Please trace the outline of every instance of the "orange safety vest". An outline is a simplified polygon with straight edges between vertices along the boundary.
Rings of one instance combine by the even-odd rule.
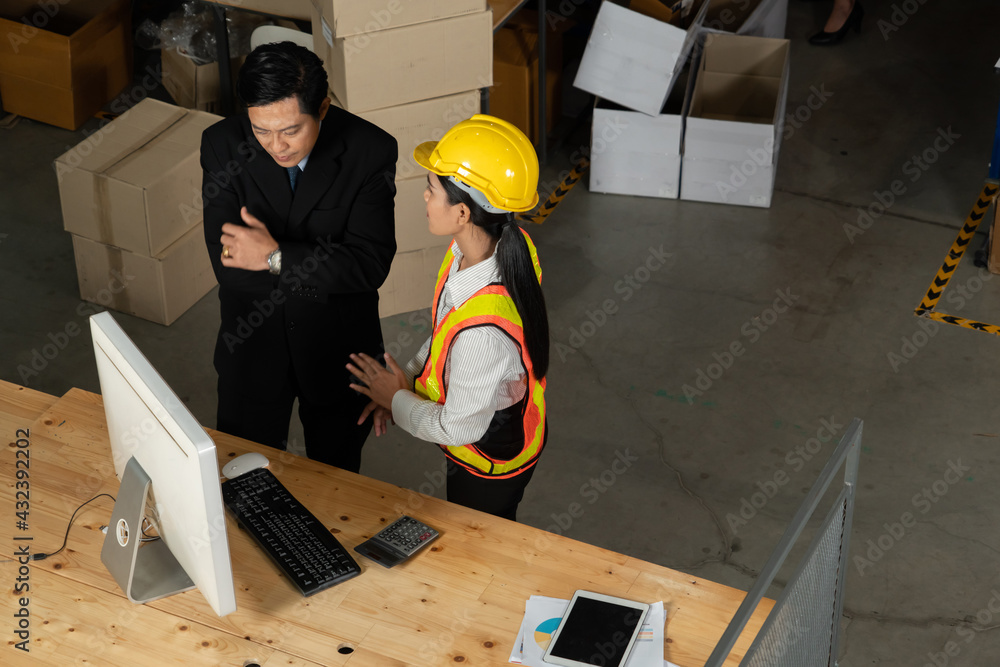
[[[452,250],[455,240],[446,253],[439,271],[435,292],[433,332],[429,352],[421,373],[414,381],[414,392],[423,398],[444,404],[446,399],[444,373],[451,346],[457,334],[468,328],[487,325],[499,328],[517,344],[527,377],[527,393],[520,405],[520,429],[517,435],[523,442],[519,452],[511,458],[504,460],[491,458],[480,447],[496,430],[504,425],[500,412],[496,414],[486,435],[479,442],[457,446],[439,445],[448,457],[475,475],[488,478],[508,478],[524,472],[535,464],[545,441],[545,403],[544,399],[545,379],[539,380],[535,377],[532,364],[525,345],[521,318],[510,295],[502,284],[494,283],[483,287],[457,308],[453,308],[438,320],[438,308],[454,257]],[[534,245],[527,233],[521,230],[527,242],[537,278],[541,282],[541,270]]]

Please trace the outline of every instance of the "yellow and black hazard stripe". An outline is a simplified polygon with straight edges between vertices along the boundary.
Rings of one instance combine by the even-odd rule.
[[[941,266],[921,302],[914,311],[915,315],[929,319],[966,328],[1000,335],[1000,326],[983,323],[948,314],[935,312],[934,310],[990,206],[1000,191],[1000,187],[995,183],[987,182],[954,241]]]
[[[1000,189],[996,184],[986,183],[981,194],[958,234],[922,301],[915,310],[915,314],[919,316],[933,309],[940,299],[950,279],[961,260],[970,242],[984,217],[986,212]]]
[[[983,323],[977,321],[933,311],[923,313],[922,317],[944,323],[956,325],[961,327],[993,334],[1000,335],[1000,326]]]
[[[576,164],[572,170],[535,213],[520,214],[517,219],[541,225],[545,220],[579,181],[589,168],[590,162],[588,158],[584,157]]]

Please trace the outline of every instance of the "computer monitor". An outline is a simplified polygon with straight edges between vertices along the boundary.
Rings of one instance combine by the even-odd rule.
[[[143,603],[197,587],[220,617],[236,610],[235,596],[215,443],[107,311],[90,317],[93,341],[115,470],[121,483],[102,552],[102,560],[131,601]],[[148,505],[161,540],[142,542],[142,524]]]

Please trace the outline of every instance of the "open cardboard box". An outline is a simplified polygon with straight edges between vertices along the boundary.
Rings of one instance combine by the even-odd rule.
[[[589,189],[596,192],[677,199],[680,190],[682,157],[683,117],[690,92],[689,68],[684,68],[670,96],[658,115],[652,116],[625,108],[607,100],[596,99],[593,121]]]
[[[708,8],[703,23],[705,29],[711,31],[772,38],[781,38],[785,36],[788,0],[707,0]],[[694,0],[699,4],[705,4],[706,0]]]
[[[32,0],[4,0],[0,5],[0,93],[5,111],[70,130],[76,130],[125,88],[132,76],[132,58],[130,4],[124,0],[80,0],[44,3],[40,5]]]
[[[727,34],[706,34],[686,120],[682,167],[681,199],[766,207],[770,206],[776,167],[782,134],[789,75],[789,41]]]
[[[688,29],[684,30],[668,23],[610,2],[604,2],[600,8],[574,83],[575,87],[627,108],[643,112],[651,116],[659,115],[669,96],[679,73],[684,66],[695,44],[697,33],[707,5],[703,5],[692,21]]]
[[[323,61],[329,77],[330,87],[344,108],[354,113],[395,106],[486,87],[492,85],[492,10],[347,37],[335,37],[323,17],[314,9],[313,18],[314,50]]]

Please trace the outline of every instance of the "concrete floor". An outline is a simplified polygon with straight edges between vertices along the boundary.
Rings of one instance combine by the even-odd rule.
[[[581,183],[543,226],[531,228],[544,268],[554,352],[548,386],[551,438],[519,513],[523,522],[747,590],[836,442],[801,466],[787,457],[830,423],[840,436],[852,417],[864,418],[865,427],[841,648],[841,665],[985,665],[1000,662],[1000,536],[999,410],[996,400],[1000,340],[988,334],[942,325],[925,330],[912,314],[982,186],[989,160],[1000,82],[993,74],[1000,13],[994,0],[953,3],[868,3],[864,31],[832,49],[811,48],[804,39],[824,21],[829,3],[790,1],[787,35],[793,40],[789,113],[804,108],[814,87],[833,94],[781,146],[776,192],[770,210],[591,194]],[[0,306],[0,377],[58,395],[73,387],[99,389],[88,335],[76,336],[42,372],[25,380],[17,369],[70,322],[83,328],[70,236],[63,231],[52,160],[84,137],[23,119],[14,129],[0,131]],[[215,376],[210,362],[219,311],[214,291],[168,328],[119,314],[117,319],[205,425],[214,426]],[[367,445],[363,473],[441,496],[439,452],[396,431]],[[941,310],[1000,324],[1000,281],[979,273],[968,256],[953,279]],[[849,240],[844,228],[897,179],[905,181],[906,192],[861,235]],[[727,517],[780,470],[791,478],[754,518],[733,530]],[[703,394],[688,402],[683,391],[737,340],[747,349]],[[383,320],[386,345],[426,332],[427,310]],[[906,163],[949,129],[959,137],[914,181]],[[672,256],[627,298],[614,288],[661,248]],[[542,180],[557,179],[577,145],[588,143],[585,130],[567,138],[551,158]],[[743,327],[763,318],[780,290],[795,302],[756,338]],[[907,511],[917,519],[882,555],[868,552]],[[591,314],[610,298],[618,310],[590,327]],[[966,467],[957,483],[942,482],[952,465]],[[635,458],[631,466],[609,473],[620,456]],[[583,515],[567,520],[570,504],[581,504]],[[301,432],[295,424],[292,447],[301,447]],[[935,487],[934,503],[919,496]]]

